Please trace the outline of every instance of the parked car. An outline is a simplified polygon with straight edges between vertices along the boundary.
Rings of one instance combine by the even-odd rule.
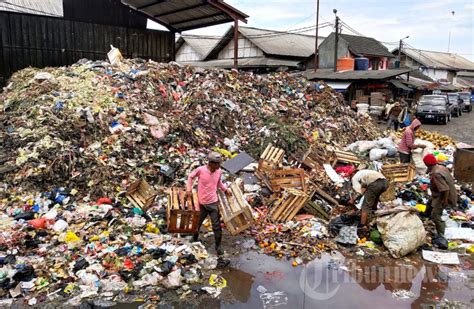
[[[444,124],[446,124],[451,120],[451,116],[453,105],[449,103],[447,95],[425,95],[420,98],[416,111],[416,116],[421,122],[429,120]]]
[[[472,111],[471,97],[471,93],[469,92],[460,92],[459,94],[460,98],[464,101],[464,110],[470,112]]]
[[[452,114],[453,115],[456,117],[458,117],[462,115],[462,112],[464,108],[464,101],[461,99],[460,98],[458,93],[449,93],[447,94],[449,103],[450,103],[453,105],[453,109]]]

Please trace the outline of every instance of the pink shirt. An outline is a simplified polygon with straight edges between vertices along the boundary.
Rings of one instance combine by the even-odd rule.
[[[206,205],[214,203],[218,201],[217,188],[219,188],[224,192],[229,189],[223,184],[221,178],[223,172],[219,169],[212,174],[206,165],[196,168],[189,176],[187,183],[187,191],[191,191],[193,186],[194,178],[198,177],[198,200],[201,205]]]

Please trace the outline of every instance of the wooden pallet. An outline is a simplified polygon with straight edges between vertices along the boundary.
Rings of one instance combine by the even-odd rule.
[[[309,197],[305,192],[298,190],[289,188],[285,190],[282,196],[274,206],[269,213],[273,222],[286,222],[292,220],[298,212],[305,204],[308,201]]]
[[[280,192],[287,188],[291,188],[300,190],[306,193],[305,172],[303,169],[283,169],[279,170],[275,170],[269,173],[268,173],[270,180],[271,187],[273,192]]]
[[[157,192],[144,180],[138,180],[130,185],[127,190],[126,196],[129,201],[136,207],[140,208],[145,211],[152,205],[157,195]]]
[[[359,165],[361,162],[359,158],[354,154],[353,153],[339,150],[335,150],[334,153],[334,157],[332,165],[333,167],[338,163],[347,163],[355,165]]]
[[[330,216],[326,210],[315,202],[309,200],[305,203],[304,208],[304,210],[310,214],[314,215],[314,216],[325,220],[328,221],[330,220]]]
[[[276,169],[281,167],[282,165],[284,154],[284,150],[273,146],[269,144],[261,155],[258,166],[259,171],[264,171]]]
[[[173,187],[169,189],[167,213],[167,220],[168,232],[173,233],[182,233],[187,234],[196,233],[198,229],[200,210],[197,193],[194,189],[191,197],[186,198],[186,192],[187,191]]]
[[[394,182],[409,182],[413,180],[416,174],[416,169],[414,164],[406,163],[404,164],[395,164],[383,165],[381,170],[382,174]]]
[[[221,191],[218,192],[219,202],[219,210],[223,221],[225,225],[228,230],[232,235],[236,235],[247,229],[253,225],[254,221],[251,210],[250,206],[245,199],[242,192],[235,182],[231,184],[230,189],[233,196],[229,197]]]

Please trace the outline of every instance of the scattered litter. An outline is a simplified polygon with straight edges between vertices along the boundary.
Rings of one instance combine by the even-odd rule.
[[[457,253],[449,252],[439,252],[424,250],[422,250],[422,254],[423,258],[424,259],[431,262],[439,264],[443,264],[456,265],[460,264],[459,258]]]

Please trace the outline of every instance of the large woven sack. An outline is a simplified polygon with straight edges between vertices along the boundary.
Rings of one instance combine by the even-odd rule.
[[[378,229],[382,237],[383,244],[394,258],[400,258],[414,251],[425,242],[426,232],[422,222],[417,214],[418,210],[416,208],[408,206],[399,206],[391,209],[376,211],[377,218],[376,221]]]

